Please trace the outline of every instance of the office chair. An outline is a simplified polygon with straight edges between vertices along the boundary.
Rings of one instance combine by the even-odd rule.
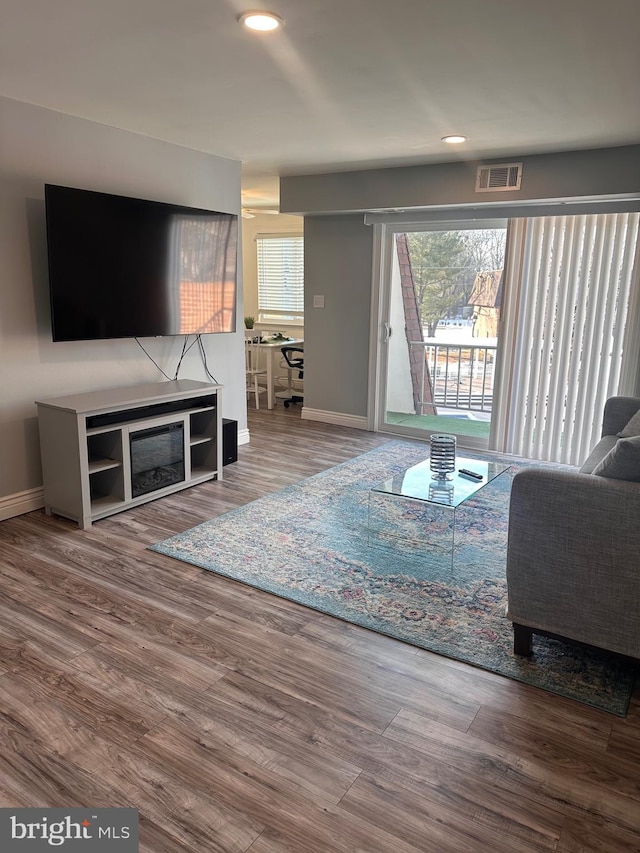
[[[294,392],[299,388],[294,388],[293,382],[300,384],[303,379],[304,373],[304,352],[303,348],[295,346],[286,346],[281,348],[284,364],[288,370],[288,389],[289,397],[284,396],[283,403],[285,408],[288,408],[291,403],[303,403],[303,396]],[[297,380],[293,375],[294,371],[297,371]]]

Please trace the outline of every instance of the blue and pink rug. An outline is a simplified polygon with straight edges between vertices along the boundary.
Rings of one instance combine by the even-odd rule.
[[[505,615],[507,599],[505,568],[509,491],[516,464],[477,494],[456,510],[456,541],[453,566],[442,554],[435,555],[414,534],[421,521],[414,516],[415,506],[399,507],[393,500],[370,506],[370,487],[423,460],[428,453],[424,444],[392,441],[365,454],[154,545],[153,550],[386,635],[619,715],[625,715],[637,672],[634,666],[614,656],[539,637],[534,640],[534,655],[530,660],[515,657],[512,650],[512,627]],[[434,517],[434,524],[446,532],[449,509]],[[371,536],[370,529],[392,530],[399,536]],[[380,518],[387,512],[394,514],[392,519]]]

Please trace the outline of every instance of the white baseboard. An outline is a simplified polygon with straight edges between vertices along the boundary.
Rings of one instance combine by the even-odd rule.
[[[42,486],[6,496],[0,496],[0,521],[40,509],[44,507],[44,491]],[[250,443],[249,429],[245,429],[238,431],[238,445]]]
[[[0,521],[40,509],[44,507],[44,494],[43,487],[38,487],[9,495],[0,497]],[[367,420],[363,417],[311,409],[302,407],[301,418],[361,429],[367,429]],[[250,437],[249,428],[238,430],[238,445],[250,444]]]
[[[43,487],[37,487],[0,498],[0,520],[5,520],[12,517],[40,509],[44,506],[44,496]]]
[[[304,419],[364,430],[368,430],[368,424],[366,416],[358,416],[322,410],[313,409],[303,406],[300,418]]]

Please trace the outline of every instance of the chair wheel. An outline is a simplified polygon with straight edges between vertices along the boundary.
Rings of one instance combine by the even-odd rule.
[[[289,401],[285,401],[284,403],[284,407],[288,409],[290,404]]]

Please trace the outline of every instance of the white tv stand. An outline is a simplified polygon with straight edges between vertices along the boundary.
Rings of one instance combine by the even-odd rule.
[[[76,521],[81,528],[89,527],[96,520],[205,481],[222,478],[222,441],[221,386],[189,380],[176,380],[117,389],[111,389],[37,401],[46,514],[54,513]],[[152,455],[155,445],[161,453],[182,455],[183,462],[171,456],[167,464],[161,461],[148,477],[149,483],[140,483],[140,466]],[[132,455],[132,447],[146,440],[149,447]],[[168,473],[171,482],[162,486],[162,477]],[[164,438],[154,440],[155,433],[161,433]],[[159,478],[160,486],[154,482],[154,477]]]

